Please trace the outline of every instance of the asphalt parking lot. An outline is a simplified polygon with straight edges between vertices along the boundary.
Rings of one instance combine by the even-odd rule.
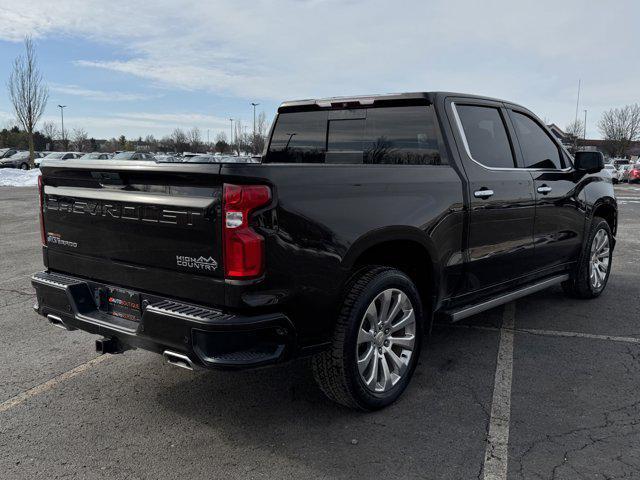
[[[155,354],[134,350],[123,355],[96,357],[93,336],[80,331],[66,332],[52,327],[33,312],[34,294],[29,281],[30,274],[41,269],[35,188],[0,188],[0,479],[68,478],[150,479],[157,478],[408,478],[445,479],[504,478],[505,468],[509,479],[587,479],[640,478],[640,186],[616,186],[620,207],[620,222],[612,274],[606,291],[597,301],[568,300],[557,287],[468,319],[463,325],[437,327],[407,392],[401,401],[386,410],[366,415],[338,407],[322,397],[302,362],[271,369],[243,372],[190,372],[169,367]]]

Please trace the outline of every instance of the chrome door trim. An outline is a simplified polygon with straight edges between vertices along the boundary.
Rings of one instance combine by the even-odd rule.
[[[462,123],[457,110],[457,105],[455,101],[451,101],[451,106],[457,128],[461,138],[462,138],[464,148],[467,155],[473,162],[488,170],[495,171],[519,171],[542,172],[567,172],[572,171],[572,167],[570,166],[564,169],[529,168],[503,167],[490,167],[483,164],[474,158],[471,153],[470,149]],[[495,106],[478,104],[473,106],[479,106],[487,108],[498,108]]]

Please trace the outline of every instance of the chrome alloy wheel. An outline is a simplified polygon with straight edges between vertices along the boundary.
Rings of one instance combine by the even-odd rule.
[[[610,247],[609,238],[605,230],[601,229],[595,235],[591,246],[589,272],[591,286],[596,290],[602,289],[608,272],[610,260]]]
[[[416,335],[416,321],[413,306],[407,295],[398,289],[390,288],[377,295],[368,307],[361,321],[358,332],[357,349],[357,360],[360,376],[368,389],[376,393],[384,393],[391,389],[402,377],[409,365],[412,354],[415,349]]]

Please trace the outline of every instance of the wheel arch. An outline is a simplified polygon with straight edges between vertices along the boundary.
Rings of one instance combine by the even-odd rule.
[[[616,200],[610,197],[603,197],[594,203],[592,217],[592,222],[594,217],[600,217],[606,220],[614,236],[616,235],[617,229],[617,221],[618,213]]]
[[[369,233],[357,240],[351,247],[343,259],[343,266],[349,271],[355,271],[367,265],[382,265],[396,268],[409,276],[419,291],[425,312],[431,318],[431,313],[437,304],[440,285],[441,268],[437,261],[436,249],[431,239],[419,229],[414,227],[386,227]]]

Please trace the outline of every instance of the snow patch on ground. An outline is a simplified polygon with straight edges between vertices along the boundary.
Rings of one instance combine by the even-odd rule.
[[[40,174],[40,169],[24,170],[9,168],[0,169],[0,186],[11,186],[16,187],[37,186],[37,179]]]

